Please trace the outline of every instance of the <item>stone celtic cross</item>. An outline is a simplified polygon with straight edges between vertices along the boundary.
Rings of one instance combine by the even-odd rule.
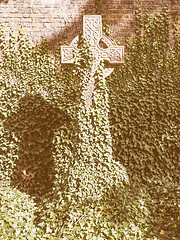
[[[124,46],[117,46],[111,39],[106,36],[102,34],[102,20],[100,15],[84,15],[83,18],[83,36],[89,44],[90,46],[90,51],[92,52],[94,59],[92,73],[92,77],[91,82],[87,85],[89,86],[87,92],[87,105],[90,106],[91,104],[91,100],[92,94],[94,87],[94,82],[93,75],[97,69],[100,62],[102,60],[107,61],[108,65],[104,70],[104,77],[106,77],[110,74],[111,74],[113,70],[115,65],[119,64],[124,62]],[[74,53],[77,49],[78,48],[79,36],[78,36],[73,39],[73,40],[69,46],[61,46],[61,63],[66,64],[72,64],[75,62],[75,58]]]

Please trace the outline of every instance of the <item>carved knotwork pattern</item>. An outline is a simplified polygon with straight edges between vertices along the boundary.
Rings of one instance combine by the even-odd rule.
[[[72,63],[70,62],[74,61],[74,49],[72,48],[63,48],[62,55],[63,53],[63,61],[68,63]]]
[[[110,64],[115,64],[122,63],[124,59],[123,54],[124,56],[124,51],[123,47],[119,47],[115,45],[111,39],[106,36],[102,36],[102,23],[101,16],[90,15],[86,15],[84,16],[83,25],[83,35],[85,39],[89,42],[90,46],[90,50],[94,58],[92,67],[91,74],[92,77],[87,86],[87,89],[85,93],[86,105],[87,109],[91,106],[92,102],[92,96],[94,89],[94,74],[96,71],[98,67],[101,60],[105,60],[109,61]],[[77,51],[79,38],[78,36],[71,42],[70,46],[64,47],[66,46],[62,46],[61,49],[62,53],[61,58],[62,63],[74,63],[74,51]],[[104,77],[107,77],[113,70],[113,66],[104,69]],[[99,43],[103,44],[104,48],[101,48],[100,44]]]
[[[97,46],[98,43],[101,36],[101,23],[100,18],[85,18],[84,35],[84,36],[89,42],[91,46]]]
[[[108,54],[110,54],[106,51],[102,51],[100,52],[99,50],[99,53],[100,59],[105,60],[109,59],[108,58]]]
[[[95,87],[94,84],[94,78],[92,78],[88,84],[87,89],[87,91],[85,93],[86,103],[86,107],[89,108],[90,108],[90,107],[92,104],[92,95]]]
[[[122,49],[118,49],[112,48],[114,49],[110,49],[109,56],[110,61],[111,63],[118,62],[116,63],[122,62]]]

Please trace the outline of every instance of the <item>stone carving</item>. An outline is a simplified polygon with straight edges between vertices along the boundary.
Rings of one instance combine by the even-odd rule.
[[[101,17],[100,15],[95,16],[91,16],[85,15],[83,21],[83,35],[85,39],[89,42],[92,47],[96,47],[97,46],[100,39],[102,35]]]
[[[63,63],[74,63],[74,51],[73,47],[66,47],[68,46],[64,47],[62,45],[61,52],[61,58],[63,59]]]
[[[119,64],[124,62],[124,47],[122,46],[116,46],[114,42],[109,38],[106,36],[102,34],[102,20],[100,15],[84,15],[83,18],[83,34],[84,38],[88,41],[90,45],[90,49],[95,57],[98,65],[101,60],[106,60],[111,65],[107,76],[113,71],[114,64]],[[61,63],[67,63],[72,64],[74,61],[74,56],[73,52],[78,48],[78,44],[79,36],[78,36],[71,42],[70,46],[61,46]],[[105,47],[106,48],[102,48],[99,44],[100,40]]]
[[[96,71],[101,60],[103,60],[109,63],[108,65],[109,66],[104,69],[104,77],[106,77],[111,74],[114,69],[115,64],[116,65],[124,62],[124,47],[122,46],[117,46],[111,39],[106,36],[102,34],[102,20],[100,15],[84,15],[83,18],[83,37],[88,41],[90,46],[90,50],[92,53],[94,57],[93,67],[92,72],[92,77],[94,72]],[[74,52],[76,52],[78,47],[79,37],[80,36],[76,36],[73,40],[70,45],[71,46],[61,46],[61,63],[69,64],[73,64],[75,60],[74,57]],[[91,98],[94,87],[93,86],[94,83],[93,76],[91,82],[87,85],[89,85],[89,89],[87,95],[87,105],[90,106],[92,101]],[[103,45],[103,48],[100,46]]]
[[[111,63],[115,63],[122,62],[122,56],[123,52],[122,54],[122,48],[120,47],[113,47],[115,48],[111,47],[110,50],[109,54],[109,58]]]

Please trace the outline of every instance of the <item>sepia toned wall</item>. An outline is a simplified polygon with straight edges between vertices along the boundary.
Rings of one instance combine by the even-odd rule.
[[[178,20],[180,26],[180,0],[0,0],[0,22],[4,25],[7,32],[11,29],[17,29],[22,27],[29,36],[34,42],[40,41],[42,37],[47,37],[52,46],[55,46],[58,41],[66,41],[70,42],[76,35],[81,33],[82,29],[82,16],[85,14],[102,14],[103,23],[109,24],[111,36],[115,39],[120,41],[120,43],[125,44],[125,38],[133,36],[135,11],[138,5],[141,7],[143,12],[153,14],[161,10],[166,4],[170,10],[171,15]]]
[[[141,8],[143,13],[145,14],[149,14],[154,15],[159,11],[161,11],[167,5],[170,11],[170,14],[173,18],[178,20],[178,25],[180,25],[180,0],[114,0],[116,1],[108,0],[101,0],[102,4],[101,14],[104,21],[105,22],[110,26],[110,31],[112,34],[114,38],[120,40],[124,45],[125,43],[124,42],[127,37],[132,37],[134,28],[135,12],[138,6],[139,7]]]

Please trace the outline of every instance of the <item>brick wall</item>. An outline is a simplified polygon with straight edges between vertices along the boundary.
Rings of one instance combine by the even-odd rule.
[[[79,21],[79,17],[88,9],[89,14],[93,13],[94,5],[93,6],[94,0],[32,0],[0,0],[0,22],[4,24],[7,29],[13,28],[14,29],[19,29],[22,25],[25,30],[31,37],[35,41],[39,41],[41,38],[41,36],[51,37],[55,37],[57,35],[64,35],[64,37],[71,38],[74,32],[76,32],[78,27],[75,23]]]
[[[82,16],[85,14],[102,14],[103,22],[108,24],[110,27],[111,36],[118,40],[123,44],[125,43],[125,38],[133,35],[134,17],[135,11],[137,6],[141,6],[143,11],[153,14],[161,9],[166,3],[171,11],[171,15],[177,18],[180,26],[180,0],[28,0],[0,0],[0,22],[4,24],[7,32],[11,28],[16,30],[22,26],[33,41],[40,41],[42,36],[47,37],[52,46],[55,46],[58,41],[65,41],[63,40],[71,41],[75,36],[81,32],[82,28]]]
[[[121,44],[125,44],[125,40],[127,37],[131,37],[133,34],[134,24],[134,20],[135,12],[137,8],[137,6],[140,6],[144,14],[149,13],[152,15],[162,10],[164,6],[168,6],[169,10],[170,10],[170,14],[173,18],[178,20],[178,24],[180,27],[180,0],[113,0],[101,0],[102,4],[100,5],[102,6],[99,11],[101,13],[103,20],[104,18],[104,23],[107,23],[110,27],[110,31],[115,39],[120,40]]]

